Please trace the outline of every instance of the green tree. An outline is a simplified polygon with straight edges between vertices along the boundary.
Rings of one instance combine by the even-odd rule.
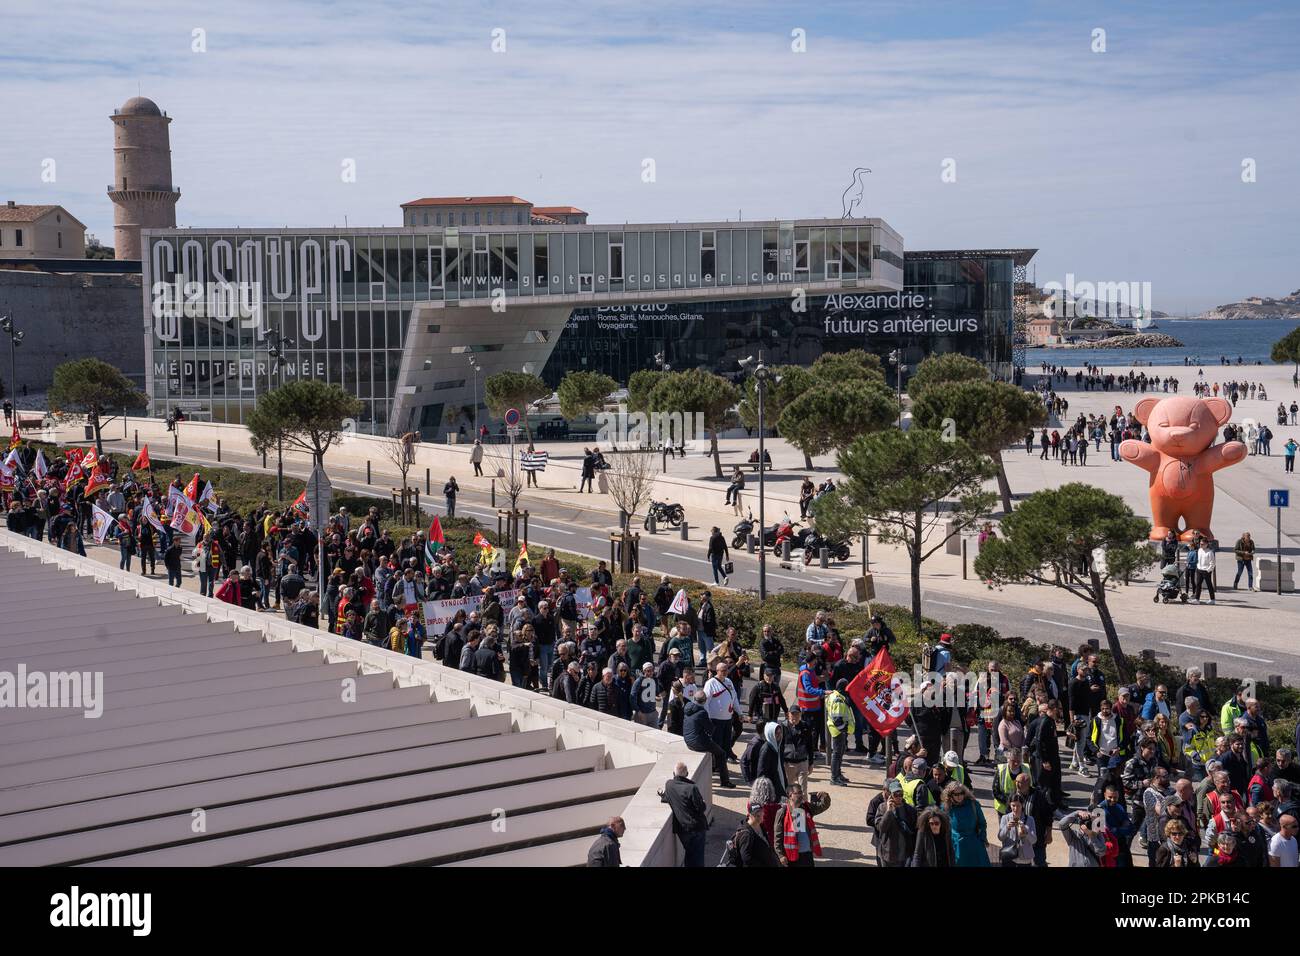
[[[975,572],[992,587],[1015,583],[1038,583],[1060,588],[1091,604],[1096,609],[1121,680],[1128,681],[1133,676],[1120,644],[1116,628],[1107,603],[1107,587],[1115,581],[1124,581],[1150,567],[1157,559],[1147,540],[1152,526],[1146,519],[1136,516],[1122,498],[1085,483],[1072,483],[1030,494],[1001,523],[1001,537],[987,540],[974,564]]]
[[[779,433],[804,454],[806,462],[813,456],[844,448],[860,436],[891,427],[898,415],[898,405],[893,392],[881,381],[870,379],[850,379],[833,386],[824,380],[816,379],[814,385],[785,407],[777,423]]]
[[[258,454],[274,450],[282,444],[309,453],[317,464],[322,464],[326,452],[340,441],[341,436],[348,430],[348,422],[361,414],[362,405],[359,400],[338,386],[311,379],[298,379],[279,386],[260,396],[253,411],[245,417],[244,424],[249,432],[251,446]]]
[[[93,429],[97,452],[103,454],[102,428],[117,416],[104,417],[105,413],[114,410],[143,410],[148,404],[148,399],[115,367],[98,359],[86,358],[61,364],[54,370],[53,383],[47,395],[47,400],[53,415],[60,420],[84,416]]]
[[[1003,510],[1009,513],[1012,509],[1011,493],[1002,453],[1008,445],[1022,440],[1026,432],[1045,421],[1045,408],[1037,397],[1011,384],[989,380],[968,379],[959,381],[933,382],[917,396],[913,395],[912,408],[914,426],[951,433],[965,440],[975,449],[991,458],[997,470],[997,479]]]
[[[550,390],[539,376],[522,372],[504,371],[488,376],[484,381],[485,398],[488,408],[495,417],[501,418],[510,407],[520,411],[529,442],[533,441],[528,419],[528,409],[532,403],[550,395]]]
[[[648,411],[667,414],[702,415],[705,428],[709,430],[716,477],[721,479],[723,475],[718,447],[718,433],[726,424],[729,412],[739,400],[739,389],[724,377],[698,369],[688,371],[663,373],[647,398]]]
[[[988,369],[984,364],[976,359],[956,353],[946,353],[939,355],[932,355],[922,360],[907,385],[907,393],[914,403],[925,390],[936,384],[970,381],[990,381],[991,377]]]
[[[607,375],[592,371],[571,371],[566,373],[557,390],[561,414],[567,419],[578,419],[584,415],[601,410],[607,397],[618,388],[616,381]]]
[[[880,358],[876,355],[861,349],[852,349],[842,352],[824,352],[813,364],[810,370],[814,376],[829,382],[837,383],[851,379],[877,379],[884,381],[885,376]]]
[[[764,412],[764,424],[768,427],[775,427],[785,407],[798,398],[819,381],[807,367],[789,365],[770,368],[773,375],[765,389]],[[751,375],[744,380],[741,386],[741,398],[738,408],[739,419],[747,428],[758,428],[757,380]],[[805,452],[805,467],[811,471],[813,465],[809,456]]]
[[[628,395],[627,406],[630,411],[643,412],[650,412],[649,401],[650,394],[666,372],[650,369],[636,371],[630,375],[628,382]]]
[[[1296,372],[1300,376],[1300,328],[1296,328],[1273,344],[1270,355],[1272,362],[1279,363],[1292,362],[1296,367]]]
[[[911,577],[911,608],[914,628],[921,632],[921,565],[953,536],[984,518],[997,496],[982,491],[982,483],[993,475],[993,464],[960,439],[948,440],[939,432],[914,427],[906,432],[890,429],[857,438],[838,454],[838,465],[845,478],[838,488],[818,501],[814,510],[819,531],[830,537],[854,537],[876,530],[882,542],[901,544],[908,553]]]

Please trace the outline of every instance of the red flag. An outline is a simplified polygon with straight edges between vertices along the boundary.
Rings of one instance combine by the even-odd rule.
[[[141,449],[137,457],[131,467],[130,471],[147,470],[151,470],[151,464],[148,451],[148,446],[146,443]]]
[[[108,478],[101,469],[100,465],[96,464],[89,475],[84,493],[85,497],[89,498],[105,487],[109,487],[111,483]],[[80,465],[77,467],[84,467]]]
[[[199,479],[199,473],[194,473],[193,477],[184,489],[183,493],[191,505],[197,504],[200,490],[198,485]]]
[[[303,491],[295,500],[291,506],[292,510],[305,517],[309,516],[310,512],[310,508],[307,502],[305,487]]]
[[[10,444],[10,450],[16,448],[21,442],[21,438],[18,423],[18,417],[15,412],[13,429]]]
[[[848,685],[847,694],[873,728],[880,734],[888,734],[904,722],[908,714],[908,703],[901,692],[902,679],[896,676],[894,663],[886,648],[882,648],[877,654]]]

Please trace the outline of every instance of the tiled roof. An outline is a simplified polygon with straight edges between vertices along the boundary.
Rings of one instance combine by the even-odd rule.
[[[59,209],[58,205],[20,205],[10,206],[6,204],[0,206],[0,221],[7,222],[33,222],[38,220],[49,213]]]
[[[424,198],[404,203],[401,208],[406,208],[420,206],[451,206],[474,205],[532,205],[528,201],[512,196],[481,196],[477,197],[436,197]]]
[[[548,206],[542,207],[534,206],[533,211],[535,214],[548,216],[563,215],[586,215],[585,211],[573,206]]]

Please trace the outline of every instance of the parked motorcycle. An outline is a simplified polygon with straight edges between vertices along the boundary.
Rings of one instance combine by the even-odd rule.
[[[805,566],[810,565],[814,559],[819,559],[821,547],[826,547],[832,560],[844,562],[848,560],[850,555],[850,547],[847,541],[836,541],[825,539],[814,530],[807,537],[804,542],[803,561]]]
[[[649,531],[650,525],[650,520],[652,516],[657,524],[675,528],[679,527],[684,519],[684,511],[681,504],[651,501],[644,523],[645,530]]]
[[[754,528],[754,521],[752,511],[747,517],[736,524],[733,530],[734,534],[731,546],[734,549],[740,549],[747,546],[748,539]]]

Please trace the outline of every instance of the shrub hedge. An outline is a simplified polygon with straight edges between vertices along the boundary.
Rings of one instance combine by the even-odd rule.
[[[953,659],[960,667],[981,669],[993,658],[1016,685],[1027,669],[1050,654],[1051,646],[1035,644],[1022,637],[1004,635],[985,624],[949,623],[923,616],[920,632],[913,628],[909,607],[875,603],[868,609],[814,592],[781,592],[760,603],[754,594],[719,589],[712,593],[721,631],[734,626],[743,645],[755,647],[764,625],[770,624],[785,648],[787,662],[793,664],[803,644],[806,629],[817,609],[828,611],[846,641],[866,631],[872,611],[881,615],[898,638],[893,656],[900,669],[909,670],[919,662],[921,644],[934,642],[945,630],[954,636]],[[262,474],[154,458],[154,472],[161,484],[178,474],[186,481],[197,469],[236,511],[245,512],[274,499],[275,477]],[[1270,739],[1292,743],[1300,710],[1300,690],[1293,687],[1274,688],[1260,683],[1255,692],[1268,715]],[[496,532],[470,517],[439,517],[448,546],[464,557],[476,553],[472,539],[479,531],[492,538]],[[333,496],[333,508],[347,507],[352,514],[363,514],[374,505],[386,521],[392,517],[392,502],[387,499],[348,493]],[[1149,672],[1154,683],[1165,683],[1172,693],[1184,680],[1184,670],[1162,662],[1133,659],[1134,666]],[[560,564],[579,580],[587,579],[597,560],[556,550]],[[1205,681],[1212,698],[1219,706],[1232,695],[1239,680],[1222,677]],[[674,579],[673,584],[685,588],[696,607],[709,584],[689,579]],[[1097,653],[1111,688],[1119,681],[1112,657],[1104,647]],[[427,530],[427,524],[411,527],[388,525],[395,538]],[[286,497],[290,502],[299,492],[302,479],[286,479]],[[643,587],[652,593],[659,583],[656,574],[642,573]],[[134,461],[134,455],[113,453],[113,457],[124,470]],[[631,583],[632,575],[615,574],[615,589],[620,590]],[[542,558],[546,549],[536,547],[529,555],[534,565]],[[1061,642],[1072,660],[1078,645]],[[60,452],[51,445],[43,445],[48,454]]]

